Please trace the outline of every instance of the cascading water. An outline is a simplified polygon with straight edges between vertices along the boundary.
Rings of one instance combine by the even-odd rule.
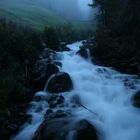
[[[61,70],[65,72],[69,73],[74,85],[74,89],[68,93],[61,93],[66,99],[66,103],[70,105],[62,109],[67,109],[67,108],[72,110],[72,114],[75,114],[75,120],[86,119],[92,124],[96,127],[99,133],[99,140],[138,140],[140,137],[139,129],[140,131],[140,111],[133,107],[131,99],[134,94],[135,90],[130,89],[124,85],[124,79],[129,79],[133,81],[133,76],[131,76],[119,73],[109,68],[101,67],[102,66],[93,65],[90,60],[86,60],[76,54],[82,44],[81,41],[67,46],[72,50],[67,52],[58,53],[58,56],[62,56],[61,60],[62,64]],[[33,101],[28,113],[32,115],[32,121],[24,125],[21,131],[17,136],[12,139],[16,140],[31,140],[34,133],[41,123],[43,119],[45,113],[48,108],[48,104],[46,101],[47,95],[48,97],[50,93],[42,92],[35,94],[41,96],[41,101],[37,102]],[[71,105],[71,100],[74,96],[78,96],[80,100],[81,107],[71,108],[70,103]],[[139,87],[139,80],[135,84],[137,91]],[[73,140],[71,134],[68,138],[68,140]]]

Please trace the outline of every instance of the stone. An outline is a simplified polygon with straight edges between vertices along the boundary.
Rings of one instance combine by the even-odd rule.
[[[63,96],[54,94],[54,95],[51,96],[48,100],[49,106],[50,108],[54,108],[59,105],[59,106],[63,104],[64,102],[64,97]]]
[[[72,116],[65,114],[67,115],[61,115],[65,112],[63,111],[58,111],[57,113],[53,113],[51,114],[56,114],[58,113],[60,115],[54,115],[56,116],[52,118],[52,116],[51,116],[44,120],[44,122],[43,122],[35,133],[33,139],[34,140],[67,140],[70,133],[70,132],[74,132],[74,135],[72,137],[73,140],[98,140],[97,133],[97,132],[94,126],[90,124],[87,120],[81,120],[77,122],[75,122]]]
[[[97,132],[94,126],[89,123],[88,121],[83,119],[84,120],[79,121],[76,125],[76,140],[98,140]]]
[[[54,75],[52,75],[52,76],[48,82],[47,89],[48,92],[53,93],[59,93],[63,92],[70,91],[73,87],[72,81],[69,75],[70,74],[68,74],[64,72],[60,72]]]
[[[48,115],[44,121],[40,126],[37,131],[36,131],[32,140],[66,140],[69,128],[69,122],[71,122],[69,116],[65,111],[59,110],[56,112],[54,112]]]
[[[80,50],[75,54],[77,54],[86,59],[88,58],[88,54],[87,49],[86,47],[81,47]]]
[[[37,78],[35,80],[35,88],[39,89],[37,90],[42,90],[44,87],[46,83],[50,77],[52,75],[57,73],[58,71],[59,73],[59,68],[54,64],[53,63],[49,63],[49,64],[44,65],[42,69],[38,72]]]

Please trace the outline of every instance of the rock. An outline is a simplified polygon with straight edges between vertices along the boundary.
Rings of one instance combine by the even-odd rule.
[[[70,118],[69,117],[66,112],[59,110],[61,111],[59,111],[52,113],[49,115],[47,117],[44,121],[40,126],[37,131],[36,131],[34,136],[32,140],[66,140],[69,127]]]
[[[46,100],[47,96],[45,92],[38,92],[34,95],[33,100],[37,102],[44,100]]]
[[[75,54],[77,54],[86,59],[89,57],[88,54],[87,48],[85,47],[81,47],[80,50]]]
[[[54,112],[50,109],[49,108],[46,112],[45,116],[43,117],[45,118],[52,113]]]
[[[57,101],[58,104],[64,103],[64,97],[63,96],[54,94],[55,95],[53,95],[48,99],[48,103],[50,103],[54,101]]]
[[[51,75],[56,73],[59,72],[59,69],[56,65],[52,64],[48,64],[46,67],[46,79],[48,79]]]
[[[33,140],[67,140],[70,133],[71,132],[75,132],[73,136],[72,137],[73,140],[98,140],[96,129],[87,121],[86,120],[82,120],[76,123],[75,122],[73,118],[69,116],[65,115],[66,116],[60,115],[62,116],[56,117],[56,116],[52,118],[48,118],[43,122],[35,133]],[[61,111],[58,113],[62,114],[65,112]]]
[[[91,38],[90,38],[82,42],[82,43],[84,46],[89,48],[94,46],[95,45],[95,41],[93,37]]]
[[[36,79],[35,80],[35,88],[39,89],[37,90],[42,90],[44,87],[46,83],[50,76],[57,73],[58,71],[59,73],[59,69],[55,64],[51,63],[48,63],[50,64],[47,64],[43,67],[41,71],[39,71],[39,72]]]
[[[136,89],[135,85],[131,80],[130,82],[127,78],[123,80],[125,86],[130,88],[131,89]]]
[[[54,61],[54,64],[60,67],[62,67],[62,63],[58,61]]]
[[[93,125],[92,125],[86,120],[83,120],[79,121],[76,125],[76,140],[98,140],[97,134],[96,130]]]
[[[53,62],[57,59],[58,62],[58,59],[56,57],[56,52],[48,48],[45,48],[40,55],[34,67],[34,72],[33,70],[32,78],[30,79],[34,79],[30,82],[33,83],[33,88],[35,92],[38,91],[42,90],[44,87],[47,81],[51,75],[58,72],[59,70],[57,66],[58,65]]]
[[[65,92],[71,90],[73,87],[72,81],[69,75],[70,74],[68,74],[64,72],[60,72],[52,76],[48,82],[47,89],[50,93],[56,93]]]
[[[67,47],[66,46],[67,43],[65,42],[60,42],[59,45],[59,51],[69,51],[71,50]]]
[[[136,107],[140,108],[140,91],[136,92],[136,93],[133,99],[133,105]]]

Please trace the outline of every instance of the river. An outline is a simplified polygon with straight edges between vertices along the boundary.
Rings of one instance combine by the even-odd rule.
[[[70,101],[73,96],[79,96],[82,105],[88,109],[83,108],[82,106],[71,110],[73,115],[74,113],[76,119],[85,119],[95,126],[100,133],[98,138],[101,140],[138,140],[140,137],[139,129],[140,131],[140,111],[132,105],[132,98],[136,90],[131,89],[124,84],[124,80],[127,78],[135,84],[137,90],[139,89],[140,85],[139,81],[134,80],[134,76],[123,74],[109,68],[104,67],[92,64],[90,58],[90,54],[88,61],[76,54],[82,44],[80,41],[75,43],[67,46],[72,50],[68,52],[59,52],[58,55],[61,59],[62,65],[61,71],[69,73],[74,85],[74,89],[68,93],[61,93],[66,99],[67,104],[70,104]],[[42,122],[46,111],[49,108],[46,100],[42,100],[39,102],[32,101],[32,106],[27,113],[32,115],[32,122],[29,124],[25,124],[21,130],[21,132],[14,137],[13,140],[31,140],[34,133]],[[36,93],[37,94],[46,97],[48,93],[44,91]],[[35,112],[38,106],[42,106],[42,110],[39,112]],[[60,109],[70,109],[70,106],[62,108]]]

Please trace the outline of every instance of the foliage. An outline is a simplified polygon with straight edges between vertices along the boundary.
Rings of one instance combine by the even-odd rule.
[[[129,68],[129,63],[139,63],[136,65],[140,65],[140,58],[139,60],[140,52],[140,39],[139,41],[140,35],[140,11],[139,7],[140,3],[138,0],[112,0],[114,1],[108,0],[95,0],[94,6],[98,6],[99,10],[99,14],[97,16],[98,20],[97,29],[95,35],[96,45],[95,52],[95,56],[101,56],[101,58],[104,62],[106,58],[107,60],[105,61],[111,61],[109,60],[113,59],[123,64],[125,63],[127,64]],[[138,72],[137,70],[134,72]]]
[[[59,49],[59,43],[61,42],[65,42],[67,43],[79,40],[88,36],[89,35],[89,31],[86,32],[85,30],[79,31],[73,29],[71,25],[65,25],[61,27],[60,26],[56,27],[46,27],[43,32],[38,32],[30,28],[23,26],[11,21],[7,21],[7,20],[3,18],[4,19],[0,19],[0,53],[1,51],[0,60],[0,111],[5,110],[5,108],[10,106],[16,102],[28,102],[32,97],[34,90],[32,85],[33,81],[32,75],[34,63],[35,63],[37,58],[39,54],[42,49],[42,42],[46,43],[48,47],[52,49],[57,50]]]
[[[63,26],[59,27],[47,27],[45,28],[42,36],[43,36],[43,38],[44,42],[48,45],[46,46],[54,50],[59,50],[59,43],[62,42],[69,43],[80,40],[87,38],[90,36],[91,36],[92,32],[91,30],[83,30],[85,29],[80,30],[76,30],[69,24],[64,24]]]
[[[29,95],[31,89],[30,89],[29,85],[30,73],[33,65],[36,60],[36,59],[41,48],[40,43],[41,45],[40,35],[36,32],[29,28],[20,26],[13,22],[9,22],[4,19],[0,19],[0,53],[1,51],[0,60],[0,108],[5,108],[6,106],[10,106],[12,103],[17,102],[24,102],[24,95],[26,94],[28,95],[26,96],[31,98],[31,94]],[[28,69],[28,71],[25,70]],[[26,99],[29,100],[29,98]]]

